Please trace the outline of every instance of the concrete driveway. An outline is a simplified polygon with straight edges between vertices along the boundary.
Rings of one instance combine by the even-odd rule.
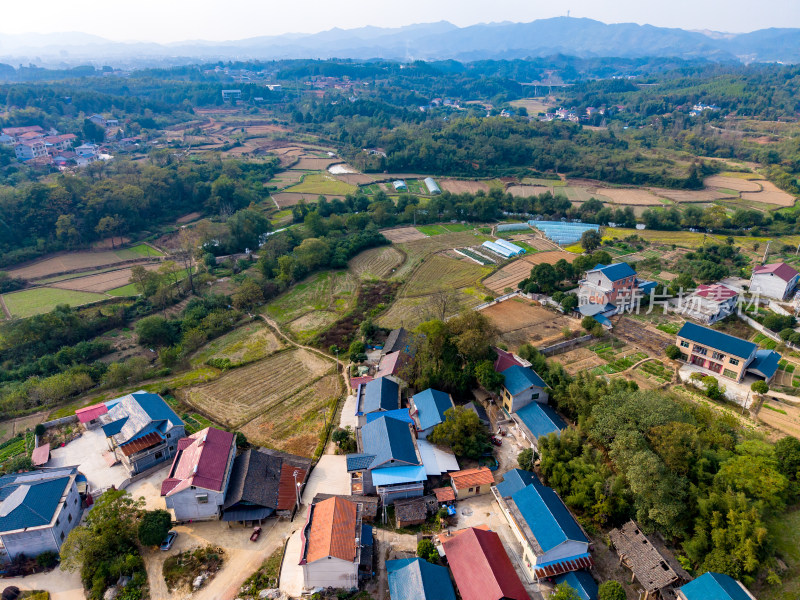
[[[339,425],[342,429],[349,425],[354,431],[358,426],[358,417],[355,415],[357,400],[355,395],[348,395],[343,406]]]
[[[305,506],[309,505],[317,493],[324,493],[342,495],[350,495],[350,478],[346,468],[346,457],[342,455],[333,455],[327,454],[322,456],[310,475],[302,494],[302,501]]]
[[[51,451],[51,458],[47,465],[49,467],[78,466],[79,471],[87,477],[91,490],[104,489],[112,485],[117,486],[129,476],[126,469],[120,465],[109,467],[103,455],[108,449],[106,438],[101,428],[97,428],[83,433],[80,437],[63,447],[56,448]]]
[[[300,556],[302,548],[301,541],[301,529],[306,520],[304,515],[300,524],[300,528],[293,532],[287,544],[284,559],[281,570],[280,579],[280,590],[291,597],[297,597],[301,596],[303,589],[304,581],[302,568],[299,564]],[[296,518],[296,522],[300,521]]]
[[[161,484],[168,476],[171,464],[171,461],[166,461],[162,468],[142,479],[131,484],[126,488],[133,498],[137,498],[141,496],[145,498],[145,507],[147,510],[166,509],[164,498],[160,497]]]
[[[85,600],[85,595],[78,571],[72,572],[63,571],[59,568],[47,573],[37,574],[25,577],[9,578],[2,580],[1,587],[15,586],[24,591],[35,590],[49,591],[51,600]]]

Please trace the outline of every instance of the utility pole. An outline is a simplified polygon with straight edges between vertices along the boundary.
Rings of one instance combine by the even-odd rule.
[[[771,240],[768,240],[764,255],[762,262],[765,263],[766,263],[768,255],[770,244],[771,244]],[[797,247],[800,248],[800,246]]]

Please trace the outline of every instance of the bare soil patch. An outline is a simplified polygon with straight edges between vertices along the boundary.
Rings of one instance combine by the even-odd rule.
[[[800,438],[800,408],[789,404],[772,400],[767,400],[764,404],[758,414],[758,419],[770,426],[782,432],[792,436]]]
[[[659,196],[664,197],[678,203],[699,203],[712,202],[722,198],[731,197],[731,195],[715,189],[691,190],[678,190],[659,188],[651,188],[653,192]]]
[[[129,284],[131,279],[132,268],[126,268],[99,274],[65,280],[50,284],[51,287],[80,291],[95,292],[104,292]],[[151,263],[142,266],[149,271],[157,269],[160,265]]]
[[[616,188],[599,188],[598,192],[611,199],[614,204],[627,205],[652,206],[660,206],[664,204],[655,195],[644,189]]]
[[[303,156],[298,163],[293,166],[293,169],[298,170],[325,170],[332,164],[339,162],[340,159],[332,158],[322,158]]]
[[[64,253],[45,258],[18,268],[7,270],[12,277],[20,277],[26,279],[33,279],[42,278],[52,275],[118,263],[124,261],[113,251],[103,251],[94,252],[86,251]]]
[[[676,342],[674,337],[655,329],[647,327],[643,322],[622,316],[615,318],[614,327],[614,332],[615,336],[632,344],[637,347],[646,351],[653,357],[663,358],[666,347]]]
[[[565,353],[553,356],[552,360],[561,364],[569,374],[574,375],[584,371],[587,371],[595,367],[605,364],[605,361],[595,353],[585,348],[579,348]]]
[[[335,178],[345,183],[352,185],[367,185],[373,183],[375,179],[373,176],[360,173],[347,173],[343,174],[332,174]]]
[[[741,197],[746,200],[787,207],[793,206],[795,202],[795,197],[780,189],[771,182],[764,180],[759,182],[764,190],[760,192],[742,192]]]
[[[506,288],[516,289],[520,281],[530,276],[531,269],[536,265],[545,263],[554,264],[559,260],[564,259],[571,263],[578,256],[569,252],[548,250],[524,256],[508,264],[484,280],[483,284],[488,288],[498,294],[505,293]]]
[[[428,237],[417,229],[413,227],[402,227],[404,228],[399,228],[383,230],[380,232],[393,243],[401,243],[414,241],[424,239]]]
[[[455,194],[468,193],[474,194],[479,191],[488,192],[489,191],[489,187],[487,183],[483,181],[457,180],[455,179],[443,179],[438,181],[441,189]]]
[[[320,195],[320,194],[301,193],[289,192],[280,192],[282,193],[272,194],[272,197],[278,205],[280,209],[291,207],[296,205],[303,201],[307,203],[312,203],[317,201]],[[328,200],[337,199],[343,200],[345,196],[324,194]]]
[[[182,224],[188,223],[194,221],[198,219],[203,215],[199,212],[192,212],[181,217],[176,220],[177,223]]]
[[[703,184],[707,187],[723,188],[743,192],[758,192],[763,189],[759,182],[753,181],[741,178],[716,175],[705,179]]]
[[[540,186],[532,185],[534,186],[524,185],[513,185],[507,188],[507,192],[516,197],[526,197],[538,196],[548,192],[552,193],[554,188],[550,187]]]
[[[92,245],[92,249],[96,250],[107,249],[114,249],[117,247],[130,243],[130,238],[123,236],[122,237],[106,238],[102,240],[95,241]]]
[[[531,343],[538,347],[542,347],[563,339],[562,330],[566,327],[576,330],[580,325],[579,321],[554,313],[530,301],[519,298],[514,298],[493,305],[481,310],[483,314],[488,317],[501,333],[501,337],[513,351],[525,343]]]

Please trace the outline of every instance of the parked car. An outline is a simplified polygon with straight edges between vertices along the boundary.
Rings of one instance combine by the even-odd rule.
[[[502,446],[502,439],[496,436],[490,436],[490,441],[493,445],[498,446]]]
[[[176,531],[169,531],[165,539],[160,546],[161,551],[166,551],[170,550],[174,543],[178,535]]]
[[[254,542],[258,540],[263,529],[259,526],[256,527],[255,526],[250,537],[250,542]]]

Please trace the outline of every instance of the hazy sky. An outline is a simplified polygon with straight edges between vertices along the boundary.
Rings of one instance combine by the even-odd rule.
[[[0,0],[0,33],[42,33],[80,31],[116,40],[138,40],[164,42],[192,39],[225,40],[293,32],[317,32],[335,27],[348,28],[372,25],[385,27],[444,20],[463,26],[481,22],[512,21],[522,22],[564,15],[570,9],[572,17],[587,17],[610,23],[630,22],[688,29],[712,29],[720,31],[742,32],[769,27],[800,27],[800,0],[564,0],[358,0],[107,0],[101,3],[94,0]]]

